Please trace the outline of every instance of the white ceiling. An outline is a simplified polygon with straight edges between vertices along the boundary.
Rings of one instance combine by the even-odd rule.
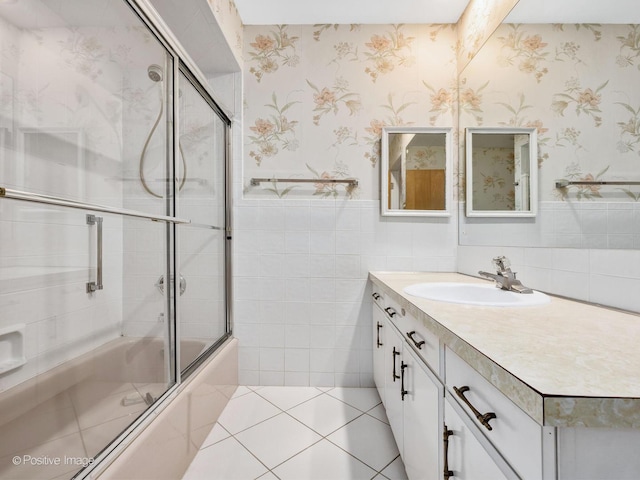
[[[346,24],[357,23],[361,24],[428,23],[456,23],[469,0],[377,0],[323,0],[318,2],[314,0],[235,0],[243,23],[248,25],[281,24]],[[640,23],[640,0],[520,0],[506,20],[510,23]]]
[[[468,3],[468,0],[323,0],[235,0],[243,23],[249,25],[290,24],[385,24],[408,23],[456,23]]]

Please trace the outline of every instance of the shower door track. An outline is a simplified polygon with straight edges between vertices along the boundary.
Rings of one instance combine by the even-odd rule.
[[[159,215],[155,215],[134,210],[113,207],[102,205],[79,202],[74,200],[64,198],[14,190],[0,187],[0,198],[12,199],[56,206],[101,212],[146,219],[159,222],[167,222],[177,224],[191,224],[191,220]]]

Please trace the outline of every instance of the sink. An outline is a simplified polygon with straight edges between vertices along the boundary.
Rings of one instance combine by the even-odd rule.
[[[504,290],[496,288],[494,284],[475,284],[448,282],[426,283],[415,284],[404,288],[404,292],[410,295],[427,299],[451,303],[497,307],[517,307],[543,305],[550,302],[550,298],[543,293],[535,291],[531,294],[523,294]]]

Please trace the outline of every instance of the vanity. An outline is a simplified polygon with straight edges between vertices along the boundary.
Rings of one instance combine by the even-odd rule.
[[[421,273],[371,272],[368,277],[372,283],[374,379],[410,479],[443,479],[486,480],[509,479],[574,480],[639,479],[640,472],[640,316],[551,296],[549,302],[530,306],[490,306],[463,304],[429,299],[405,293],[405,288],[418,284],[450,282],[482,286],[493,284],[485,280],[454,273]]]

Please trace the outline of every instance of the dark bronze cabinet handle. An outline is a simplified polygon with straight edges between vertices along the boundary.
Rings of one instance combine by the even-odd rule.
[[[489,424],[489,420],[497,418],[496,414],[492,412],[481,414],[469,401],[463,394],[471,389],[467,386],[463,386],[459,388],[454,386],[453,388],[455,392],[471,410],[481,424],[491,431],[493,427]]]
[[[384,345],[380,342],[380,329],[383,328],[383,325],[378,322],[376,322],[377,324],[377,341],[376,339],[377,348],[379,348]]]
[[[422,347],[425,343],[425,341],[423,340],[418,342],[414,337],[414,336],[416,333],[415,329],[414,331],[408,332],[406,334],[407,336],[413,343],[418,349],[422,349]]]
[[[396,356],[400,355],[400,352],[395,349],[395,345],[393,348],[393,374],[392,372],[393,377],[392,377],[394,382],[401,377],[396,374]]]
[[[375,291],[372,295],[372,297],[376,300],[380,299],[381,297],[381,295],[376,292]]]
[[[444,467],[443,476],[445,480],[448,480],[450,477],[455,476],[453,471],[449,470],[448,462],[448,458],[449,438],[450,436],[454,435],[453,431],[448,429],[446,424],[444,424],[443,436],[444,456]]]
[[[404,401],[404,399],[405,395],[409,392],[404,388],[404,384],[405,370],[408,366],[408,364],[407,364],[402,361],[401,362],[401,400]]]
[[[385,310],[389,316],[389,317],[393,317],[398,314],[397,313],[392,307],[386,307]]]
[[[449,437],[454,435],[453,431],[448,429],[446,424],[444,424],[443,437],[444,463],[444,467],[443,476],[445,480],[448,480],[450,477],[455,476],[453,471],[449,470],[448,463],[448,457]]]

